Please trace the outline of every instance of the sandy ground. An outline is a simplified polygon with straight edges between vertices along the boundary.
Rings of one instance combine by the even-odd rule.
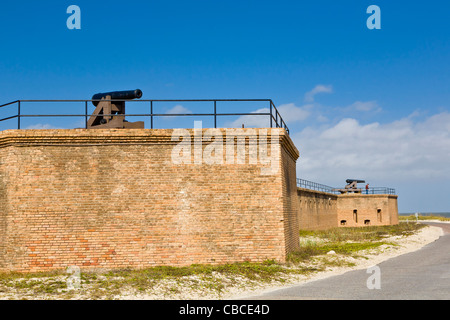
[[[228,277],[218,273],[207,279],[197,276],[184,277],[176,280],[170,279],[161,281],[149,292],[139,292],[122,290],[121,294],[108,298],[123,300],[169,300],[173,299],[180,300],[224,300],[243,299],[256,296],[263,293],[341,274],[352,270],[365,269],[397,256],[415,251],[436,240],[443,235],[443,231],[440,227],[427,226],[414,235],[390,237],[384,240],[395,245],[383,245],[375,249],[358,253],[358,258],[340,255],[333,253],[318,257],[306,266],[313,267],[323,267],[323,260],[344,262],[344,267],[328,267],[324,270],[304,275],[284,275],[281,281],[274,281],[270,283],[233,276]],[[59,296],[51,295],[17,292],[4,288],[0,290],[0,300],[11,299],[97,299],[82,289],[78,289],[68,297],[64,294]],[[214,283],[225,285],[221,290],[214,289]],[[60,281],[67,281],[64,277]]]

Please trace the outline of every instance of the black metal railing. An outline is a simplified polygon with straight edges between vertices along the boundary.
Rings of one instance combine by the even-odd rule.
[[[337,189],[329,186],[310,181],[302,179],[297,178],[297,187],[301,188],[335,194],[342,194]],[[383,187],[369,187],[369,189],[362,188],[358,189],[362,194],[384,194],[395,195],[397,191],[393,188]],[[345,188],[340,188],[343,189]]]
[[[382,187],[371,187],[367,190],[363,189],[362,192],[364,194],[387,194],[394,195],[396,194],[396,190],[394,188]]]
[[[336,194],[340,194],[338,193],[340,192],[332,190],[335,188],[329,186],[310,181],[302,179],[297,178],[297,185],[298,187],[312,190],[330,193]]]
[[[155,120],[159,117],[209,117],[213,118],[214,124],[214,128],[217,128],[217,121],[219,117],[241,116],[258,117],[267,117],[269,128],[284,128],[289,135],[289,129],[275,105],[271,99],[191,99],[183,100],[175,99],[163,100],[159,99],[157,100],[126,100],[127,103],[142,103],[146,104],[146,112],[137,114],[125,114],[124,117],[148,117],[150,120],[150,128],[154,129]],[[0,105],[0,109],[9,106],[16,106],[17,113],[0,119],[0,123],[9,120],[17,119],[17,129],[21,129],[21,121],[25,118],[50,117],[79,117],[84,118],[87,127],[88,118],[92,115],[89,111],[90,103],[101,100],[18,100]],[[26,104],[36,104],[39,103],[76,103],[81,104],[84,108],[84,113],[80,114],[49,114],[23,113],[23,106]],[[186,102],[211,103],[211,112],[203,113],[154,113],[154,106],[159,103],[168,103],[166,102],[177,103]],[[259,110],[267,110],[267,112],[253,112],[231,113],[221,113],[217,112],[218,104],[227,102],[256,102],[267,105]],[[102,100],[105,101],[122,101],[120,100]],[[102,116],[110,116],[106,114]]]

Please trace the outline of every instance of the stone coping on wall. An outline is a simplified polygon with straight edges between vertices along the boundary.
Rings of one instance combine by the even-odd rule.
[[[393,198],[397,199],[399,195],[385,194],[373,194],[357,193],[338,194],[328,193],[326,192],[309,189],[297,187],[297,190],[302,192],[306,192],[324,195],[335,197],[356,197],[354,198],[361,197],[370,197],[375,198],[380,197],[385,198],[386,196],[389,198]]]
[[[303,192],[313,193],[327,196],[336,197],[336,199],[339,195],[331,193],[309,189],[297,187],[297,190]]]
[[[385,197],[396,199],[398,198],[398,195],[386,194],[367,194],[363,192],[364,193],[359,193],[341,194],[337,196],[340,197],[355,198],[359,197],[378,198],[387,198]]]
[[[179,140],[173,140],[172,135],[175,129],[28,129],[24,130],[6,130],[0,132],[0,148],[11,146],[21,147],[47,145],[103,145],[126,144],[178,144]],[[280,144],[285,148],[294,161],[298,159],[300,153],[284,128],[222,128],[214,129],[202,128],[202,136],[209,130],[220,130],[225,144],[226,140],[226,134],[228,130],[234,137],[246,137],[253,138],[252,133],[256,133],[256,138],[259,139],[259,130],[267,130],[267,141],[270,143],[272,135],[278,135]],[[199,129],[182,129],[188,131],[192,137],[195,137],[194,131]],[[212,142],[203,139],[201,143],[208,144]]]

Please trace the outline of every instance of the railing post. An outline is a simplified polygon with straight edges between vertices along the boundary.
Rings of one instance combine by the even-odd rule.
[[[270,100],[270,128],[274,127],[273,126],[273,122],[272,107],[272,100]]]
[[[88,129],[88,102],[86,99],[85,104],[85,129]]]
[[[217,107],[216,102],[218,101],[214,100],[214,128],[217,128],[217,109],[216,111]]]
[[[21,113],[21,102],[19,99],[18,104],[18,128],[20,131],[21,127],[20,119]]]
[[[275,118],[276,126],[278,129],[278,112],[275,112]]]
[[[150,114],[151,120],[151,129],[153,129],[153,101],[150,101],[150,112],[151,116]]]

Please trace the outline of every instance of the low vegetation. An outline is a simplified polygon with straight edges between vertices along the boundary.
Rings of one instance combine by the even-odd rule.
[[[446,221],[450,221],[450,218],[448,217],[436,215],[420,215],[419,213],[417,220],[424,221],[431,220]],[[407,216],[399,216],[399,220],[402,221],[416,221],[416,219],[415,215],[409,215]]]
[[[77,290],[68,287],[68,279],[70,275],[63,272],[28,274],[10,273],[0,274],[0,299],[111,299],[143,296],[152,298],[161,298],[176,297],[181,294],[186,295],[186,291],[193,292],[196,296],[215,297],[220,298],[222,293],[232,288],[242,288],[271,283],[282,283],[293,275],[303,276],[333,266],[352,265],[344,259],[338,258],[347,256],[361,257],[366,250],[376,249],[383,245],[395,245],[385,240],[390,236],[408,236],[420,229],[424,225],[404,222],[396,226],[369,227],[359,228],[338,228],[322,231],[300,231],[301,242],[299,250],[289,255],[288,262],[283,264],[272,260],[267,260],[261,263],[246,262],[221,265],[193,265],[186,267],[156,267],[138,270],[127,269],[104,272],[81,272],[80,286]]]
[[[359,228],[336,228],[318,231],[300,231],[300,237],[307,240],[301,241],[300,249],[289,256],[289,261],[293,262],[306,261],[311,259],[312,257],[325,254],[331,251],[337,254],[348,255],[355,255],[364,250],[374,249],[384,245],[395,245],[391,243],[383,240],[387,238],[395,236],[406,236],[411,235],[425,226],[425,225],[413,223],[399,223],[401,224],[390,226],[371,226]]]

